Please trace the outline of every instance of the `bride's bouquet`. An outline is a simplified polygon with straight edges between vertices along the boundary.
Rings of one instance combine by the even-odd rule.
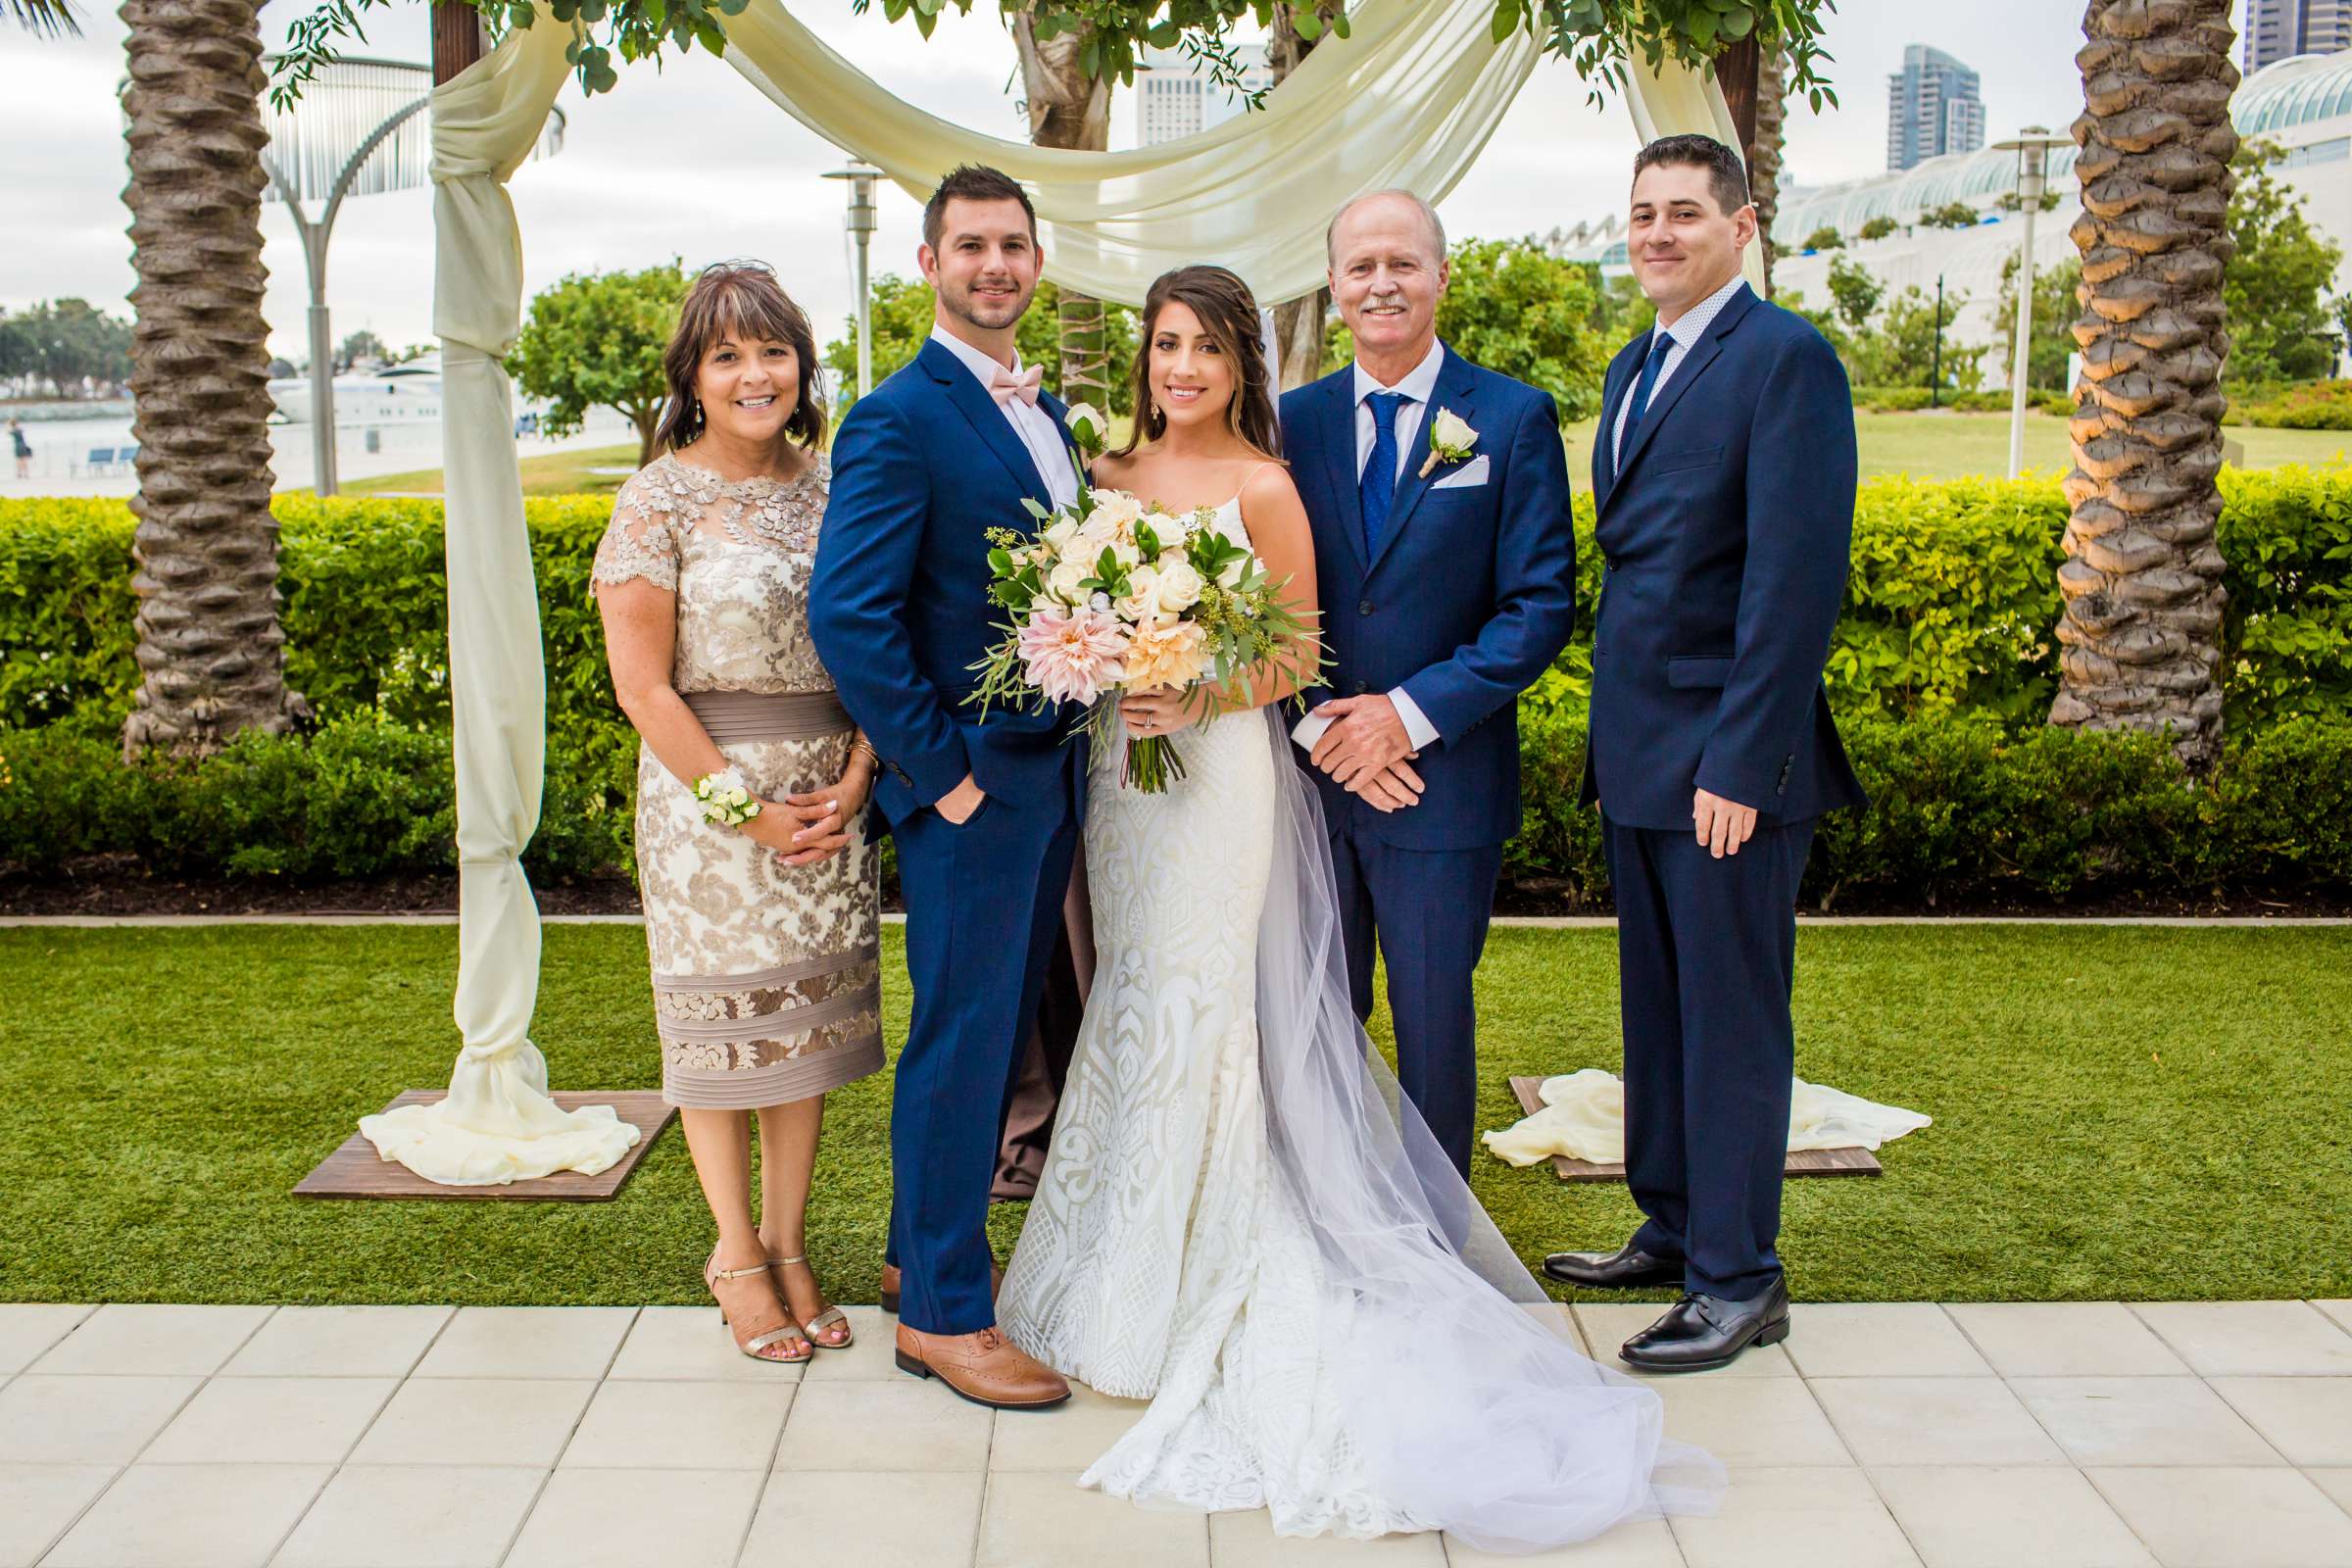
[[[1214,507],[1176,515],[1122,491],[1087,487],[1084,464],[1100,452],[1106,421],[1083,403],[1070,408],[1065,419],[1081,454],[1081,485],[1074,504],[1052,512],[1025,501],[1039,527],[1033,535],[1003,527],[988,529],[992,600],[1010,614],[1002,639],[974,668],[983,677],[968,703],[1044,706],[1074,702],[1089,710],[1086,725],[1097,744],[1107,744],[1120,695],[1209,684],[1250,703],[1250,671],[1267,660],[1295,653],[1309,627],[1285,604],[1254,554],[1214,529]],[[1168,737],[1129,739],[1122,780],[1143,792],[1158,793],[1185,770]]]

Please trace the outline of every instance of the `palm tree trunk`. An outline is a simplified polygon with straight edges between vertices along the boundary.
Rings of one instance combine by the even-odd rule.
[[[126,0],[128,84],[123,95],[131,174],[123,197],[132,214],[135,330],[131,384],[140,490],[134,501],[139,689],[122,736],[126,756],[152,746],[199,754],[215,751],[242,729],[287,732],[308,709],[284,684],[272,488],[260,205],[265,182],[258,155],[266,140],[258,106],[265,83],[257,0]]]
[[[1317,378],[1321,373],[1330,298],[1328,287],[1320,287],[1306,295],[1277,305],[1273,311],[1280,363],[1278,391],[1291,390]],[[1279,86],[1329,33],[1323,32],[1311,39],[1299,38],[1288,9],[1277,12],[1269,45],[1269,66],[1274,84]],[[1326,20],[1339,9],[1337,0],[1327,0],[1317,8]]]
[[[1759,47],[1753,133],[1744,152],[1751,198],[1757,214],[1767,296],[1770,292],[1774,249],[1771,236],[1782,171],[1786,110],[1786,52],[1776,43]]]
[[[1099,152],[1107,149],[1110,84],[1089,77],[1079,62],[1088,31],[1082,27],[1041,40],[1035,34],[1033,18],[1025,12],[1013,17],[1012,29],[1020,60],[1033,145]],[[1060,394],[1067,402],[1088,402],[1106,410],[1110,404],[1110,376],[1102,301],[1065,288],[1059,294]]]
[[[2223,559],[2216,544],[2222,368],[2228,351],[2221,281],[2231,248],[2225,225],[2236,139],[2228,111],[2239,74],[2230,60],[2231,0],[2089,0],[2079,60],[2086,109],[2073,126],[2084,211],[2072,232],[2082,255],[2082,313],[2074,329],[2083,352],[2083,377],[2072,429],[2076,465],[2065,485],[2072,510],[2059,582],[2067,603],[2059,624],[2061,687],[2050,721],[2075,728],[2172,731],[2176,751],[2194,767],[2210,763],[2220,752],[2223,703],[2219,680]]]

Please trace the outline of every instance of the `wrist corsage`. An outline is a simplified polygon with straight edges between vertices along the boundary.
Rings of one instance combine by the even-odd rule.
[[[692,787],[693,796],[701,804],[704,821],[722,826],[741,826],[760,814],[763,805],[753,797],[738,769],[730,768],[697,778]]]

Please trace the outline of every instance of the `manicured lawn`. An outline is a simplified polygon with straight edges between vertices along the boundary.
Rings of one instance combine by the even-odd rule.
[[[525,458],[519,464],[524,495],[609,494],[617,490],[637,464],[638,448],[634,441],[621,445],[568,450]],[[390,494],[441,494],[445,485],[441,468],[430,468],[345,482],[342,492],[356,496]],[[600,468],[618,468],[619,472],[592,472]]]
[[[2006,414],[1919,413],[1856,415],[1861,475],[1904,474],[1928,480],[2007,472],[2009,422]],[[2261,468],[2292,464],[2317,466],[2342,463],[2352,456],[2352,433],[2226,426],[2223,436],[2244,448],[2240,467]],[[2067,420],[2056,416],[2028,413],[2025,466],[2031,469],[2062,474],[2071,465]],[[1580,490],[1590,484],[1592,420],[1570,426],[1570,472]]]
[[[1800,1297],[1850,1299],[2291,1298],[2352,1293],[2352,929],[1807,927],[1800,942],[1799,1068],[1809,1078],[1930,1112],[1937,1124],[1886,1149],[1885,1179],[1791,1183],[1784,1250]],[[709,1234],[680,1135],[668,1131],[614,1203],[320,1202],[286,1196],[311,1165],[398,1089],[443,1083],[456,1044],[447,1013],[456,944],[451,928],[284,926],[151,931],[0,930],[0,1300],[695,1302]],[[1497,931],[1481,979],[1487,1126],[1511,1119],[1505,1075],[1619,1064],[1611,932]],[[641,934],[633,927],[551,927],[536,1030],[559,1088],[645,1088],[658,1083]],[[845,1300],[870,1300],[889,1187],[884,1076],[834,1096],[812,1220],[815,1262]],[[1481,1153],[1478,1192],[1524,1253],[1616,1244],[1636,1218],[1621,1187],[1561,1187],[1544,1168],[1514,1170]],[[886,965],[888,1020],[903,1029],[906,1001],[894,927]],[[1001,1250],[1015,1237],[1017,1209],[995,1217]]]

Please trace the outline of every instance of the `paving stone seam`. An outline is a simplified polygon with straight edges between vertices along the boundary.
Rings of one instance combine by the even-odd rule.
[[[572,1419],[564,1441],[541,1475],[529,1501],[519,1515],[499,1559],[501,1566],[509,1560],[562,1465],[563,1460],[610,1375],[629,1338],[643,1318],[644,1307],[632,1308],[627,1322],[615,1340],[601,1371],[596,1374],[589,1394]],[[460,1314],[453,1313],[450,1321],[454,1323]]]

